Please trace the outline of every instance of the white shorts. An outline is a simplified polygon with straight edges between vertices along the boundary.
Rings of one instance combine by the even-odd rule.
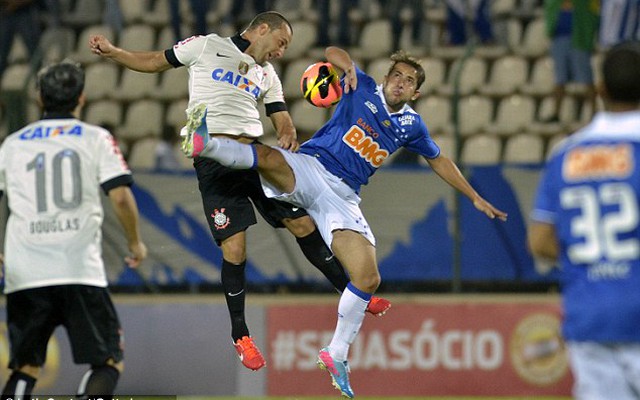
[[[334,230],[347,229],[361,233],[365,238],[375,246],[375,237],[359,206],[361,200],[354,190],[339,178],[327,171],[321,163],[313,157],[305,154],[289,152],[278,148],[274,148],[281,152],[294,172],[296,183],[292,193],[283,193],[261,177],[262,186],[267,197],[285,201],[305,209],[315,222],[326,244],[331,248],[332,239]]]
[[[640,344],[634,343],[610,344],[610,345],[592,342],[570,342],[567,344],[574,380],[573,395],[576,400],[614,399],[619,400],[640,400],[640,349]]]

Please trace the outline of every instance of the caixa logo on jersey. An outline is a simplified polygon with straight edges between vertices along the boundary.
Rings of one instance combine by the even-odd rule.
[[[231,71],[228,71],[222,68],[214,69],[211,76],[215,81],[226,82],[240,89],[252,94],[256,99],[260,96],[261,90],[255,83],[248,79],[242,76]]]
[[[39,126],[32,129],[28,129],[22,132],[19,136],[20,140],[32,140],[49,138],[54,137],[61,135],[72,136],[82,136],[82,127],[79,125],[72,125],[70,126],[53,126],[49,127],[43,126]]]

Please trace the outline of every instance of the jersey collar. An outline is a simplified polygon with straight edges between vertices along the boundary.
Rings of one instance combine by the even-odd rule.
[[[385,108],[385,109],[389,115],[400,115],[411,110],[411,108],[408,103],[405,103],[401,109],[399,111],[395,112],[390,112],[385,99],[383,89],[383,85],[379,84],[376,89],[376,92],[380,98]]]
[[[240,51],[244,53],[251,43],[249,40],[242,38],[240,34],[235,35],[230,38]]]
[[[52,112],[45,112],[42,117],[41,119],[74,119],[77,118],[70,113]]]

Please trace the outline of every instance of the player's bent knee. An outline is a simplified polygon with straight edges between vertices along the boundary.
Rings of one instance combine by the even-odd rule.
[[[303,216],[295,219],[287,218],[283,219],[282,222],[285,226],[295,237],[300,238],[308,236],[316,230],[316,226],[312,219],[308,216]]]

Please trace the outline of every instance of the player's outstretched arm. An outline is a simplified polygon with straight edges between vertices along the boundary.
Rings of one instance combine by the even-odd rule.
[[[159,72],[170,69],[172,66],[167,60],[163,51],[140,52],[136,51],[129,51],[113,45],[108,39],[101,35],[95,35],[90,38],[89,43],[90,50],[95,54],[107,58],[111,59],[127,68],[135,71],[148,73]]]
[[[328,62],[329,62],[336,68],[339,75],[345,74],[344,81],[344,85],[345,93],[349,93],[350,90],[355,90],[357,86],[357,79],[355,65],[348,52],[340,48],[333,46],[325,48],[325,56]]]
[[[507,218],[506,213],[498,209],[479,195],[462,174],[456,164],[446,156],[441,155],[434,159],[426,159],[431,167],[444,181],[464,194],[473,202],[474,207],[492,219],[497,218],[505,222]]]
[[[139,225],[139,215],[137,205],[129,187],[125,186],[121,186],[110,190],[108,195],[119,221],[124,230],[128,245],[131,255],[124,258],[126,262],[131,268],[136,268],[147,256],[147,250],[146,246],[141,239]]]

